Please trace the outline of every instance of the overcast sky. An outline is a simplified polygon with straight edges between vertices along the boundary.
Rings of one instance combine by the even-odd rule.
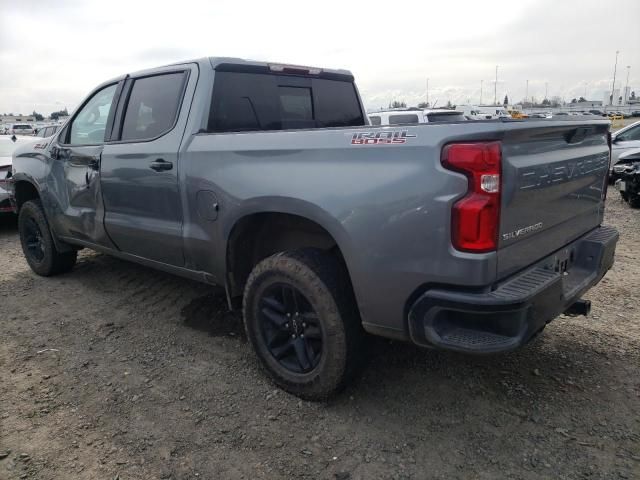
[[[497,91],[500,100],[508,93],[510,100],[522,100],[529,79],[529,95],[542,100],[547,82],[549,95],[569,99],[583,95],[599,100],[611,87],[616,49],[620,51],[616,88],[624,88],[627,77],[627,65],[631,65],[629,83],[640,95],[640,1],[565,0],[427,1],[307,1],[125,0],[0,0],[0,112],[29,113],[34,109],[46,114],[68,106],[71,111],[96,84],[122,73],[203,56],[227,56],[348,69],[353,72],[368,109],[387,105],[392,100],[404,100],[411,105],[425,99],[427,77],[431,102],[478,103],[483,80],[483,102],[493,101],[495,66],[499,65]]]

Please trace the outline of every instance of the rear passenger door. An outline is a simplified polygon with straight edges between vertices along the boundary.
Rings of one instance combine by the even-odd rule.
[[[178,177],[179,172],[178,153],[182,141],[189,109],[198,75],[197,66],[191,64],[160,69],[127,79],[117,110],[112,137],[105,146],[102,154],[101,175],[102,190],[105,213],[104,218],[105,229],[118,248],[123,252],[175,266],[184,266],[182,237],[183,217]]]

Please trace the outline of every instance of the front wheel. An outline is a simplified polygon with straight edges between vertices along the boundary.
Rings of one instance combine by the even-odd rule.
[[[258,263],[248,279],[243,300],[244,321],[247,334],[263,366],[278,386],[291,393],[308,400],[319,400],[327,398],[341,389],[353,376],[362,362],[364,354],[363,341],[364,335],[348,278],[344,267],[334,255],[313,249],[278,253]]]
[[[23,253],[31,269],[37,274],[43,276],[50,276],[71,270],[75,264],[77,256],[77,250],[61,253],[56,248],[45,215],[41,202],[37,200],[32,200],[27,202],[21,207],[18,219],[18,226]]]

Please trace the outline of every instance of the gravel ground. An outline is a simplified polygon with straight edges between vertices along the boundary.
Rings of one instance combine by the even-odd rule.
[[[223,294],[212,288],[84,250],[73,272],[47,280],[31,273],[22,256],[14,221],[4,221],[0,230],[0,479],[252,479],[265,478],[356,479],[394,478],[490,479],[501,478],[640,479],[640,317],[636,293],[640,280],[640,211],[632,210],[611,190],[606,220],[622,232],[615,267],[588,296],[594,303],[590,318],[558,318],[530,346],[509,355],[478,358],[419,349],[407,344],[373,339],[371,359],[360,381],[329,403],[307,403],[274,388],[261,372],[234,316],[226,312]]]

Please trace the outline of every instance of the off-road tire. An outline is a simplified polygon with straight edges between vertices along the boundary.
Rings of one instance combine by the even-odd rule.
[[[22,249],[26,259],[31,269],[37,274],[43,276],[50,276],[66,272],[72,269],[76,262],[77,256],[77,250],[72,250],[67,252],[61,253],[57,250],[40,200],[31,200],[22,205],[20,210],[18,220],[18,227]],[[29,222],[34,222],[39,230],[41,246],[41,259],[34,255],[27,245],[28,229]]]
[[[324,400],[341,390],[359,372],[365,358],[365,336],[352,290],[345,267],[336,255],[316,249],[302,249],[278,253],[263,260],[255,266],[249,277],[244,291],[243,304],[244,323],[247,335],[263,367],[279,387],[299,397],[309,400]],[[260,304],[263,294],[271,286],[282,283],[294,286],[308,301],[317,314],[324,333],[321,355],[317,365],[307,373],[295,373],[281,365],[270,351],[261,329],[264,319],[260,318]]]

